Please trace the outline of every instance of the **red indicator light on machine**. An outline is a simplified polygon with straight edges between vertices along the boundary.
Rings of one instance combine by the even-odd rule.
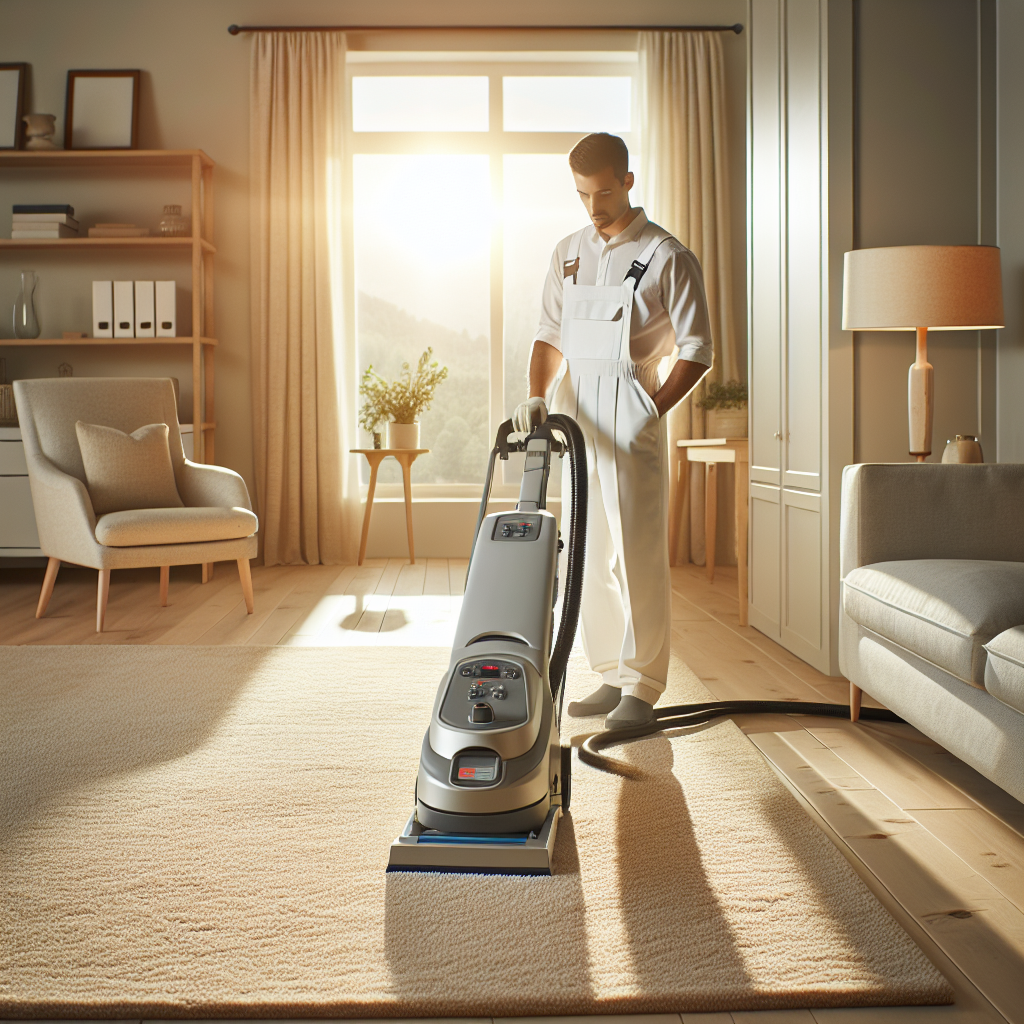
[[[476,776],[476,767],[459,767],[458,776],[461,779],[474,779]]]

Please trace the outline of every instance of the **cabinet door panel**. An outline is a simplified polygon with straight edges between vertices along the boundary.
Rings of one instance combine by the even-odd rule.
[[[750,95],[748,214],[749,280],[750,456],[750,466],[781,472],[781,443],[776,435],[781,429],[781,424],[783,196],[782,110],[780,105],[782,25],[778,0],[763,0],[751,6]]]
[[[818,0],[788,0],[786,81],[787,165],[787,247],[785,471],[784,484],[820,489],[821,455],[822,232],[821,209],[823,170],[821,157],[820,16]]]
[[[787,501],[784,505],[786,533],[785,582],[785,606],[782,633],[793,635],[815,651],[821,648],[821,560],[820,513]]]
[[[0,476],[0,548],[39,548],[39,542],[29,484],[28,476]]]
[[[780,606],[780,494],[778,488],[754,483],[750,485],[750,501],[751,559],[749,569],[749,591],[753,625],[776,638],[779,634]]]

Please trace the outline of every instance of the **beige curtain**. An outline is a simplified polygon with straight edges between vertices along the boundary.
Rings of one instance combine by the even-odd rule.
[[[732,294],[728,164],[723,53],[719,32],[641,32],[639,38],[642,85],[642,163],[646,212],[650,218],[669,230],[697,255],[702,265],[713,333],[715,364],[708,379],[726,381],[740,376]],[[672,561],[705,563],[703,514],[689,516],[689,510],[704,508],[704,479],[702,469],[694,466],[689,483],[689,498]],[[676,479],[675,442],[679,438],[704,437],[704,414],[690,398],[670,413],[669,431],[672,448],[672,495],[681,483]]]
[[[265,564],[336,564],[352,560],[354,529],[358,521],[357,484],[346,457],[348,424],[355,422],[347,396],[354,392],[345,355],[340,252],[345,36],[338,32],[278,32],[254,34],[251,62],[250,154],[251,188],[251,363],[256,483],[261,545]]]

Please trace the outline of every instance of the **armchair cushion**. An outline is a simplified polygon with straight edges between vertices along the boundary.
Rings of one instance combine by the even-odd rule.
[[[881,562],[857,568],[847,574],[843,586],[843,608],[854,621],[978,688],[985,688],[986,658],[985,644],[1002,631],[1024,622],[1024,562],[957,559],[915,559]]]
[[[169,429],[166,423],[153,423],[138,428],[130,434],[112,427],[86,423],[79,420],[75,425],[83,462],[87,486],[95,513],[99,515],[126,510],[181,507],[183,503],[178,493],[168,443]]]
[[[107,513],[98,518],[95,530],[96,539],[100,544],[110,547],[133,547],[172,544],[194,543],[245,538],[256,533],[258,525],[257,517],[249,510],[237,507],[168,507],[164,508],[148,508]]]
[[[986,645],[988,656],[985,672],[985,689],[1003,703],[1019,711],[1024,712],[1024,625],[1018,625],[999,634]]]

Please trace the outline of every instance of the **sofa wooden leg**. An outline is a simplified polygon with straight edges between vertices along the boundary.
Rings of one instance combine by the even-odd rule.
[[[215,563],[211,562],[207,563],[201,563],[201,583],[205,584],[213,580],[214,568]]]
[[[237,560],[241,586],[248,614],[253,614],[254,608],[254,600],[249,558],[240,558]]]
[[[53,591],[61,559],[49,557],[36,610],[36,619],[40,618],[44,615]]]
[[[850,720],[856,723],[860,718],[862,689],[851,681],[850,686]]]
[[[169,566],[160,566],[160,607],[166,607],[168,603],[169,577]]]
[[[111,570],[107,569],[106,570],[100,569],[98,576],[97,603],[96,628],[97,632],[103,632],[109,590]]]

